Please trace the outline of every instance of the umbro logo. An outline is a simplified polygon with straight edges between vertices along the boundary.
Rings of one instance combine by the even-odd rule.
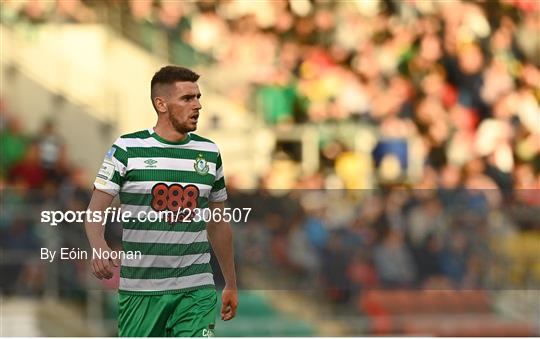
[[[156,166],[157,161],[153,159],[148,159],[143,162],[147,165],[144,167],[149,168],[155,168]]]

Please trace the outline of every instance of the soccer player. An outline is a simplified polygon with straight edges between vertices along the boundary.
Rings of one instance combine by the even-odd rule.
[[[131,212],[131,219],[123,224],[123,251],[140,251],[141,257],[125,258],[121,261],[119,295],[119,336],[213,336],[217,298],[210,263],[210,242],[219,263],[226,283],[222,295],[221,318],[226,321],[234,318],[238,302],[231,229],[227,222],[204,222],[190,213],[196,209],[222,209],[227,198],[221,157],[217,146],[211,141],[195,134],[199,115],[201,94],[197,82],[199,75],[185,67],[167,66],[156,72],[151,81],[151,100],[157,115],[157,122],[154,127],[121,136],[107,153],[94,183],[94,190],[89,207],[90,211],[106,211],[115,196],[119,194],[122,212]],[[103,251],[111,251],[104,238],[104,229],[100,222],[86,222],[85,227],[91,247]],[[118,260],[92,258],[93,274],[99,279],[110,279],[113,275],[113,266],[119,266]],[[180,217],[154,221],[158,211],[176,214],[180,209]],[[155,212],[153,219],[148,212]]]

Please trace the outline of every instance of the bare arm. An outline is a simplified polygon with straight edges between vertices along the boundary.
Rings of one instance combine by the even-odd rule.
[[[104,231],[105,229],[101,221],[97,222],[93,222],[85,221],[85,231],[92,249],[101,249],[103,252],[111,250],[105,240],[104,235]],[[93,258],[91,259],[93,274],[99,279],[110,279],[113,275],[113,271],[110,265],[118,266],[118,260],[112,260]],[[94,189],[88,209],[90,212],[100,211],[102,216],[104,216],[104,212],[110,205],[114,197],[104,192]]]
[[[232,229],[229,223],[221,221],[222,222],[208,222],[207,229],[208,237],[218,261],[225,280],[225,287],[222,294],[222,301],[221,318],[224,320],[230,320],[235,316],[238,303],[235,267],[234,260],[234,255]],[[220,209],[222,212],[225,205],[223,201],[210,204],[211,209]]]

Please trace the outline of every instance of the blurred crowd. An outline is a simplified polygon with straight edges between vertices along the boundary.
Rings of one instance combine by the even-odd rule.
[[[18,117],[7,112],[7,103],[1,102],[0,107],[0,201],[1,208],[0,219],[0,249],[3,253],[0,268],[0,289],[5,293],[38,294],[43,293],[45,282],[45,267],[39,259],[41,247],[52,247],[87,248],[87,242],[81,227],[69,225],[53,235],[50,228],[40,224],[40,213],[45,210],[74,211],[86,210],[90,199],[89,178],[86,170],[69,161],[67,157],[67,146],[57,131],[53,120],[46,120],[39,131],[33,135],[29,135]],[[83,291],[86,278],[86,262],[72,261],[62,265],[59,284],[71,291]]]
[[[378,139],[402,139],[408,144],[409,154],[424,167],[414,179],[423,178],[425,182],[412,184],[437,186],[428,180],[435,174],[446,178],[457,177],[470,188],[540,188],[540,51],[540,4],[532,0],[464,1],[402,0],[342,1],[208,1],[200,2],[141,0],[122,1],[40,0],[2,2],[2,22],[10,23],[76,22],[80,23],[107,22],[154,54],[168,56],[172,63],[190,66],[206,65],[205,74],[211,87],[235,103],[240,111],[255,112],[268,126],[348,124],[371,127]],[[301,159],[295,154],[276,154],[291,162],[292,182],[286,183],[287,188],[295,188],[298,181],[314,186],[333,186],[326,181],[337,179],[344,188],[373,188],[372,184],[358,179],[373,175],[370,160],[357,147],[350,134],[321,136],[320,149],[322,184],[315,178],[305,178],[298,170]],[[284,176],[276,158],[276,164],[265,177]],[[369,145],[370,135],[362,136]]]
[[[540,258],[538,254],[540,224],[538,220],[539,207],[527,204],[514,198],[502,198],[499,192],[492,190],[473,190],[457,187],[450,189],[409,189],[401,188],[354,191],[332,190],[298,190],[277,196],[275,190],[262,190],[256,195],[239,192],[231,194],[231,206],[253,207],[253,216],[247,225],[237,225],[236,231],[239,266],[267,272],[273,281],[265,288],[320,292],[337,304],[350,304],[356,307],[360,293],[370,289],[404,288],[443,289],[474,289],[499,290],[537,286],[540,282]],[[263,289],[264,285],[253,287]]]
[[[438,176],[463,182],[470,188],[540,188],[540,67],[540,34],[540,7],[536,1],[335,1],[241,1],[189,2],[139,0],[111,4],[123,12],[123,25],[142,46],[155,53],[167,46],[171,62],[206,64],[212,77],[208,82],[245,111],[254,112],[270,126],[344,124],[371,126],[376,132],[376,139],[405,139],[414,158],[422,163],[422,183],[414,183],[418,187],[437,187],[432,178]],[[361,168],[370,161],[355,149],[350,135],[330,135],[320,139],[322,180],[294,175],[287,188],[299,187],[297,183],[327,187],[332,172],[345,188],[373,188],[357,177],[373,175],[369,169]],[[284,154],[292,164],[290,173],[299,168],[299,156]],[[265,177],[288,175],[276,164]]]
[[[540,144],[540,4],[534,0],[466,1],[395,0],[367,1],[231,1],[197,2],[140,0],[124,1],[2,1],[2,22],[36,24],[52,21],[78,23],[100,21],[104,4],[119,12],[120,29],[150,52],[167,54],[171,62],[188,66],[204,64],[212,75],[211,86],[244,109],[255,113],[269,126],[350,124],[375,129],[377,140],[403,140],[421,163],[421,174],[414,180],[407,178],[381,190],[365,179],[374,175],[376,163],[369,152],[355,150],[347,136],[331,136],[321,141],[321,169],[308,177],[297,171],[299,159],[290,154],[279,154],[270,171],[260,179],[260,194],[253,196],[235,190],[231,177],[231,204],[240,207],[254,206],[256,214],[251,223],[236,227],[240,265],[262,268],[292,276],[297,288],[322,288],[335,302],[348,302],[365,288],[402,287],[465,288],[519,286],[540,282],[538,259],[524,248],[524,261],[511,261],[509,247],[521,232],[539,232]],[[13,188],[2,195],[3,202],[10,201],[0,217],[1,249],[27,250],[40,247],[40,228],[28,222],[27,201],[65,209],[85,209],[88,202],[88,179],[84,170],[68,163],[64,144],[49,121],[36,136],[28,138],[15,118],[1,115],[1,185]],[[3,265],[2,279],[20,289],[41,277],[39,271],[30,267]],[[61,233],[66,246],[82,247],[85,242],[81,228],[66,228]],[[293,177],[285,187],[297,189],[277,197],[274,184],[284,175]],[[315,191],[331,187],[369,190],[347,192],[342,190]],[[12,277],[20,275],[25,285]]]

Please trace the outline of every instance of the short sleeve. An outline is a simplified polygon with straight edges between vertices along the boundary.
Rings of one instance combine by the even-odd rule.
[[[121,146],[121,141],[119,138],[107,152],[94,182],[94,188],[116,197],[119,192],[125,177],[127,165],[127,150]]]
[[[224,175],[222,162],[220,153],[218,155],[216,165],[216,174],[209,198],[209,202],[222,202],[227,200],[227,191],[226,191]]]

